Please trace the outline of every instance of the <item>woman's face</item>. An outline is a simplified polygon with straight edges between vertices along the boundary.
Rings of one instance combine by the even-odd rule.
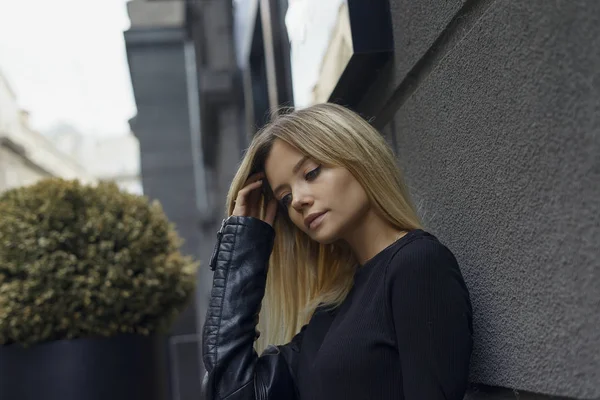
[[[359,226],[368,213],[370,206],[366,193],[362,187],[349,171],[344,168],[321,166],[282,140],[276,138],[265,164],[266,177],[277,201],[286,209],[291,220],[297,227],[306,233],[315,241],[326,244],[331,243],[343,238]]]

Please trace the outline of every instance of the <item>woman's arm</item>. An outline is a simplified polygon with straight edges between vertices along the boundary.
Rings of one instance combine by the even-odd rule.
[[[388,280],[391,290],[391,312],[397,339],[401,364],[402,382],[406,400],[426,399],[431,400],[463,400],[467,385],[469,364],[472,347],[472,337],[471,306],[468,292],[457,263],[451,252],[432,236],[414,240],[396,254],[388,267]]]
[[[220,231],[211,266],[214,270],[213,286],[203,333],[203,359],[207,372],[203,386],[204,400],[247,400],[292,399],[296,398],[296,390],[290,367],[293,358],[300,351],[301,333],[289,345],[277,347],[271,346],[259,358],[252,345],[257,337],[256,326],[261,303],[264,295],[269,257],[271,253],[275,234],[273,228],[267,223],[252,217],[232,216],[225,221]]]

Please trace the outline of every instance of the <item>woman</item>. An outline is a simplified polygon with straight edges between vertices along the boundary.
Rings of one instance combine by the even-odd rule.
[[[203,335],[203,356],[207,374],[204,384],[205,399],[294,399],[303,400],[402,399],[413,400],[462,399],[465,393],[472,342],[471,307],[468,292],[453,254],[433,236],[424,232],[395,163],[393,153],[376,130],[354,112],[334,104],[321,104],[278,117],[255,136],[234,179],[228,197],[229,218],[223,223],[210,267],[216,272]]]

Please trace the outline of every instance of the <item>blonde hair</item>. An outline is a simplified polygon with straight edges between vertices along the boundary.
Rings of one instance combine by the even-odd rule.
[[[278,115],[255,136],[244,157],[230,188],[227,200],[227,213],[231,216],[237,194],[252,173],[264,170],[264,163],[275,140],[280,139],[320,164],[346,168],[363,187],[375,212],[395,228],[406,231],[422,227],[395,161],[394,153],[376,129],[357,114],[341,106],[325,103]],[[286,213],[279,212],[274,225],[276,233],[274,248],[269,263],[265,296],[261,310],[258,329],[262,333],[256,344],[257,351],[262,351],[267,345],[287,343],[311,317],[317,307],[335,308],[343,302],[352,286],[357,263],[349,247],[341,242],[324,245],[311,240],[309,236],[293,225]]]

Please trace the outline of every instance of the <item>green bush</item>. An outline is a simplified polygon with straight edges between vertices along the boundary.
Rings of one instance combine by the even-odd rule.
[[[81,185],[76,181],[48,179],[31,186],[11,190],[0,195],[0,345],[15,343],[29,345],[54,340],[88,337],[109,337],[122,333],[130,333],[146,335],[165,332],[178,314],[186,305],[194,288],[196,264],[179,252],[181,241],[158,203],[150,203],[144,197],[121,192],[115,184],[103,183],[93,187]]]

